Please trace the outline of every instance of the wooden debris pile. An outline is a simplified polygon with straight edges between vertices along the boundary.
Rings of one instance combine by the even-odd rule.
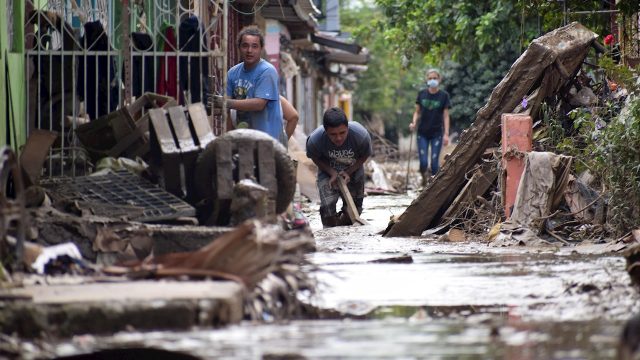
[[[437,174],[401,216],[389,225],[384,236],[404,236],[419,235],[427,229],[458,227],[472,234],[500,233],[493,227],[504,219],[502,169],[498,159],[502,156],[497,149],[500,139],[500,128],[501,115],[507,113],[522,113],[536,118],[546,100],[558,98],[565,98],[565,94],[573,94],[566,102],[580,106],[580,102],[589,101],[591,90],[578,86],[576,78],[580,72],[583,62],[595,40],[597,35],[578,23],[573,23],[537,38],[512,66],[509,72],[493,91],[486,105],[479,110],[475,122],[462,135],[459,143]],[[601,211],[606,208],[599,194],[574,177],[565,181],[556,189],[562,201],[556,201],[546,214],[540,215],[534,228],[563,243],[569,242],[572,238],[581,238],[580,232],[594,235],[601,229]],[[533,150],[541,150],[537,143]]]
[[[297,295],[301,291],[314,292],[315,286],[313,278],[303,267],[311,266],[304,257],[305,253],[315,250],[314,240],[309,233],[297,231],[285,231],[275,226],[264,225],[254,220],[245,222],[201,249],[191,252],[166,254],[162,256],[149,257],[142,261],[130,262],[121,266],[113,266],[102,269],[105,273],[115,275],[126,275],[133,278],[156,278],[171,277],[208,278],[228,280],[240,283],[246,287],[248,294],[245,300],[245,315],[255,320],[289,319],[295,316],[300,316],[303,307]]]

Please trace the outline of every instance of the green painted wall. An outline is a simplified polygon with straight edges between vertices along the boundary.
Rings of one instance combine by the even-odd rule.
[[[26,92],[25,69],[24,38],[24,0],[13,0],[13,15],[14,31],[13,48],[9,48],[9,33],[6,22],[0,23],[0,79],[0,145],[5,145],[9,136],[9,143],[16,149],[25,142],[27,129],[26,114]],[[7,0],[0,0],[0,19],[7,19],[8,7]],[[6,102],[9,94],[12,102]]]

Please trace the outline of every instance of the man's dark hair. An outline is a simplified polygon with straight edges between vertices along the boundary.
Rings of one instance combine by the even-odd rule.
[[[243,36],[248,35],[255,36],[259,37],[260,44],[263,49],[264,47],[264,36],[261,30],[255,25],[248,25],[250,26],[246,26],[241,29],[237,36],[237,46],[240,47],[243,39]]]
[[[333,107],[327,110],[326,110],[323,116],[323,125],[325,128],[330,127],[337,127],[341,125],[348,125],[348,120],[343,110],[337,107]]]

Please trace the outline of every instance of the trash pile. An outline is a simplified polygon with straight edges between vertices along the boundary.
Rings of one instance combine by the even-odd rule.
[[[602,243],[613,238],[614,249],[618,251],[639,240],[630,233],[621,234],[608,223],[611,217],[608,190],[595,174],[577,164],[573,153],[558,151],[560,142],[579,148],[581,139],[575,130],[580,126],[574,122],[576,111],[595,113],[606,104],[611,111],[606,119],[594,115],[591,119],[594,129],[617,121],[617,114],[627,111],[629,92],[584,61],[592,49],[601,54],[603,46],[596,42],[597,35],[576,22],[537,38],[513,65],[507,75],[494,90],[485,106],[478,112],[476,121],[462,135],[459,143],[439,172],[401,216],[392,220],[384,236],[402,236],[426,234],[445,234],[451,231],[463,231],[467,238],[483,238],[496,246],[528,245],[533,246],[543,245],[564,246],[587,242]],[[533,118],[534,122],[529,127],[529,148],[510,145],[506,139],[518,132],[504,129],[508,117]],[[520,163],[521,170],[512,173],[510,161]]]
[[[235,131],[216,137],[211,130],[210,117],[201,103],[180,107],[173,98],[147,93],[132,104],[77,127],[75,134],[80,144],[70,148],[56,132],[36,130],[28,139],[18,159],[9,148],[3,149],[0,167],[0,224],[0,288],[20,288],[25,278],[65,276],[77,277],[80,282],[93,282],[98,278],[110,278],[114,281],[169,278],[233,281],[245,289],[245,314],[247,318],[259,320],[277,320],[299,315],[303,307],[298,297],[298,292],[313,293],[315,285],[305,266],[309,266],[303,255],[316,249],[304,215],[292,204],[296,180],[294,164],[283,146],[261,132],[245,129]],[[287,219],[276,215],[286,212],[290,215]]]

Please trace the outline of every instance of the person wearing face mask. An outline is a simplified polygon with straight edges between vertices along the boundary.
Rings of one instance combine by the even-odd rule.
[[[431,175],[435,175],[439,169],[439,157],[442,146],[446,146],[449,142],[449,114],[450,102],[448,92],[439,89],[441,78],[439,71],[435,69],[429,69],[426,74],[426,88],[419,91],[416,100],[415,109],[410,127],[411,131],[417,131],[417,141],[419,156],[420,170],[422,177],[422,186],[424,186]],[[431,150],[430,161],[430,168],[431,172],[429,175],[429,149]]]

